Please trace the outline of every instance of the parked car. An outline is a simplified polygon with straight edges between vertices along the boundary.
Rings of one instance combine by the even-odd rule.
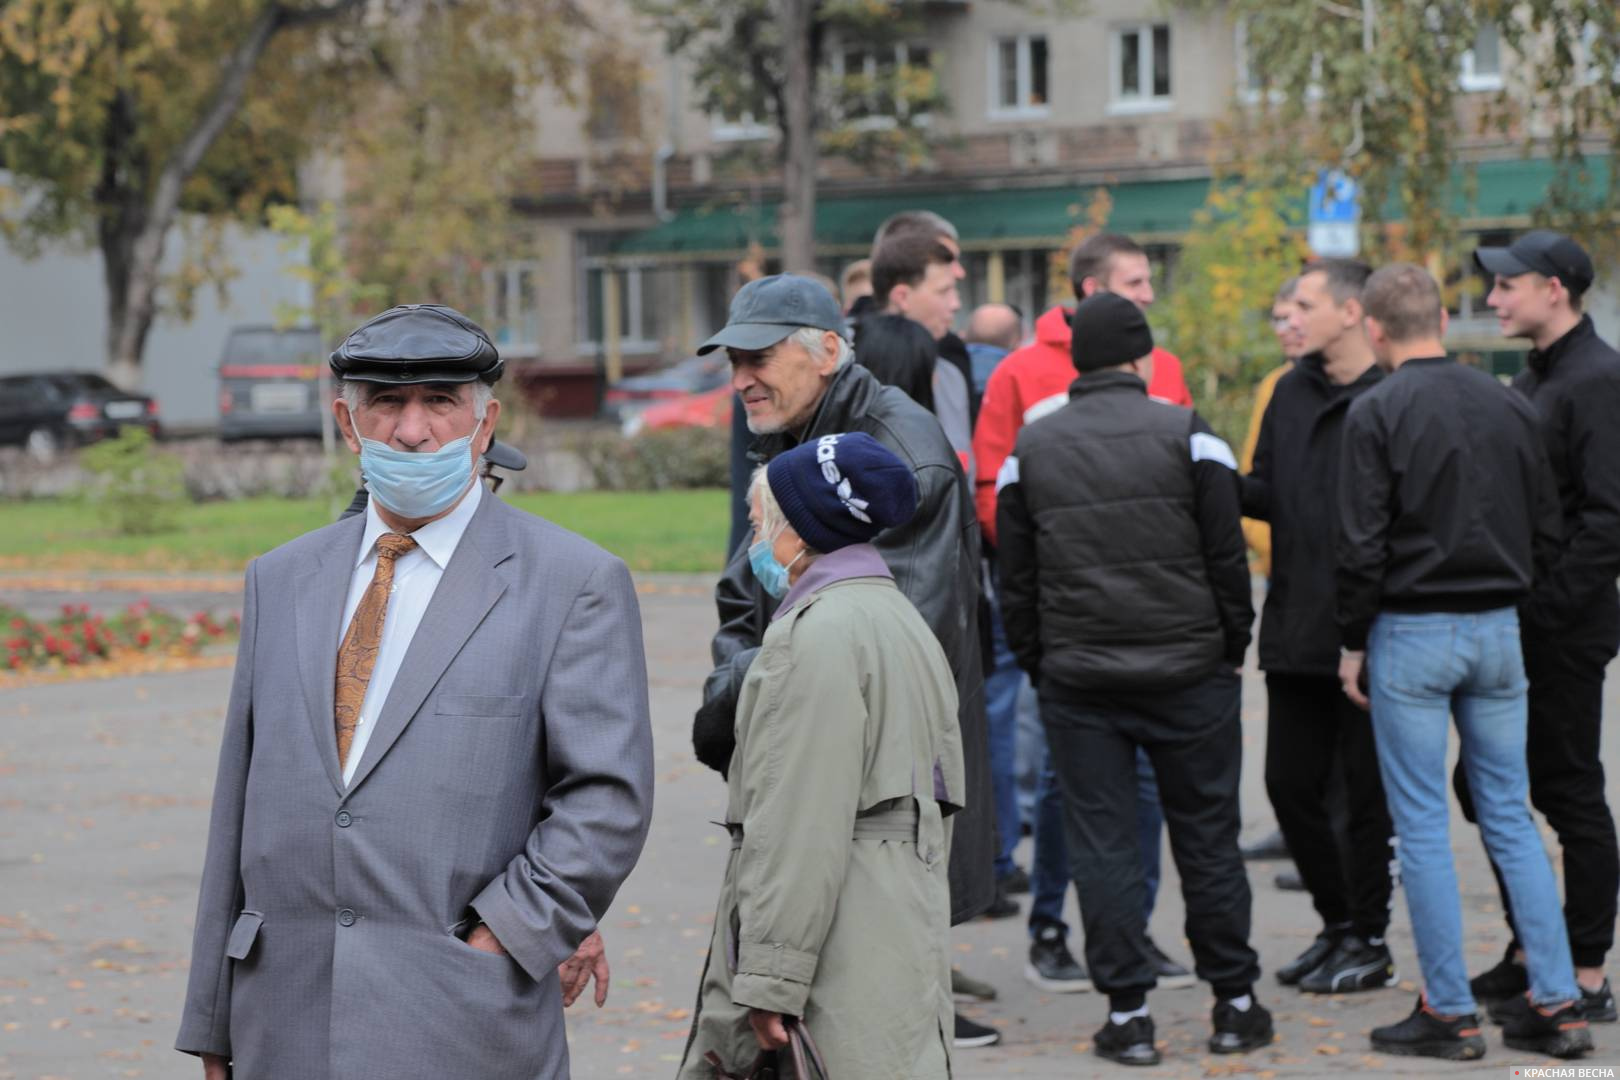
[[[229,332],[219,366],[220,438],[227,440],[254,438],[320,437],[326,406],[319,391],[327,357],[318,329],[311,327],[280,329],[270,326],[238,326]]]
[[[99,373],[72,371],[0,376],[0,444],[21,445],[36,459],[49,460],[62,450],[114,435],[124,426],[143,426],[155,437],[162,435],[157,401],[148,395],[122,391]]]
[[[626,425],[626,434],[632,436],[641,431],[690,427],[713,428],[729,428],[736,396],[729,383],[707,391],[660,402],[644,410]]]
[[[663,369],[622,379],[609,387],[604,397],[604,415],[626,426],[644,410],[661,402],[675,400],[714,389],[727,384],[730,378],[730,363],[722,352],[708,356],[688,358]]]

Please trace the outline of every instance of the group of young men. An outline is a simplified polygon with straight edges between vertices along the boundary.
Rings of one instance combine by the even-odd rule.
[[[1036,320],[1033,340],[1013,349],[1004,305],[975,311],[965,345],[949,332],[963,270],[953,230],[934,215],[915,214],[889,242],[880,234],[869,269],[873,294],[854,306],[858,363],[861,320],[884,312],[918,321],[938,343],[932,406],[974,485],[988,635],[982,702],[995,810],[993,913],[1017,913],[1007,894],[1030,890],[1028,978],[1046,990],[1106,992],[1111,1006],[1094,1051],[1126,1065],[1159,1061],[1145,992],[1193,980],[1148,937],[1165,823],[1183,886],[1195,971],[1217,991],[1209,1049],[1235,1053],[1271,1042],[1272,1018],[1253,993],[1260,965],[1250,943],[1251,897],[1238,846],[1241,670],[1255,613],[1240,516],[1270,525],[1258,654],[1268,693],[1266,784],[1282,835],[1323,924],[1319,936],[1276,977],[1305,993],[1346,993],[1395,985],[1396,965],[1385,938],[1396,883],[1404,887],[1426,989],[1411,1017],[1372,1032],[1379,1051],[1470,1059],[1486,1051],[1476,1010],[1486,1004],[1510,1045],[1568,1057],[1591,1048],[1588,1024],[1616,1019],[1602,964],[1612,941],[1620,868],[1598,751],[1603,671],[1620,646],[1620,429],[1620,355],[1599,339],[1580,302],[1594,280],[1590,258],[1572,239],[1543,231],[1477,253],[1504,336],[1531,340],[1528,366],[1510,388],[1445,354],[1446,312],[1438,284],[1419,266],[1315,261],[1280,289],[1272,315],[1286,363],[1270,377],[1248,471],[1195,411],[1177,358],[1155,345],[1144,312],[1155,300],[1147,252],[1121,235],[1094,235],[1073,252],[1070,277],[1078,306],[1058,305]],[[1501,964],[1470,980],[1463,966],[1460,902],[1447,828],[1446,743],[1454,717],[1463,746],[1453,783],[1466,816],[1480,826],[1514,937]],[[1029,873],[1012,863],[1022,821],[1017,788],[1020,687],[1033,681],[1043,734]],[[1564,851],[1565,905],[1525,800],[1544,812]],[[1084,965],[1070,953],[1062,911],[1068,882],[1076,883],[1085,937]],[[959,1046],[993,1042],[996,1034],[958,1018]]]

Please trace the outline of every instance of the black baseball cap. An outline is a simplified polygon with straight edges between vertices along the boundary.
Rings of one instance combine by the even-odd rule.
[[[482,456],[487,463],[511,471],[520,471],[525,469],[528,463],[526,455],[515,446],[492,439],[488,448]]]
[[[1533,230],[1523,235],[1507,247],[1480,247],[1474,254],[1475,263],[1488,273],[1510,278],[1532,272],[1559,279],[1572,295],[1580,296],[1592,285],[1595,276],[1593,265],[1586,251],[1570,237],[1550,230]]]
[[[495,383],[505,366],[487,332],[460,312],[445,305],[412,304],[397,306],[373,318],[354,330],[329,357],[332,370],[339,379],[391,384],[484,382]]]
[[[839,303],[822,284],[809,278],[790,274],[779,274],[751,281],[740,289],[731,302],[727,325],[697,348],[700,357],[720,348],[760,351],[771,347],[799,329],[810,328],[845,334],[845,318]]]

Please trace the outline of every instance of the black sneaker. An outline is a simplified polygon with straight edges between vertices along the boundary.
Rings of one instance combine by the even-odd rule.
[[[1240,1010],[1227,1001],[1217,1001],[1212,1014],[1212,1032],[1208,1045],[1211,1052],[1224,1054],[1244,1052],[1271,1044],[1275,1040],[1271,1013],[1250,996],[1251,1002],[1248,1009]]]
[[[1246,861],[1260,861],[1290,858],[1290,854],[1280,831],[1275,829],[1268,834],[1248,845],[1240,846],[1241,857]]]
[[[1151,938],[1145,937],[1145,946],[1151,966],[1155,972],[1158,987],[1166,989],[1179,989],[1193,986],[1196,982],[1194,975],[1184,967],[1174,962],[1158,948]]]
[[[978,1023],[957,1012],[954,1018],[954,1046],[958,1048],[972,1048],[990,1046],[1000,1043],[1001,1037],[999,1031],[989,1026]]]
[[[1155,1029],[1151,1016],[1134,1017],[1122,1024],[1116,1024],[1110,1019],[1093,1037],[1093,1050],[1100,1057],[1128,1066],[1153,1066],[1161,1063],[1161,1056],[1155,1044]]]
[[[998,887],[992,904],[980,917],[986,920],[998,920],[1013,917],[1020,913],[1019,904]]]
[[[1029,876],[1023,868],[1015,866],[1013,870],[998,881],[998,886],[1003,893],[1009,896],[1028,894],[1031,890],[1031,886]]]
[[[1275,874],[1273,879],[1274,887],[1281,891],[1304,892],[1305,888],[1303,881],[1297,870],[1289,869]]]
[[[1085,969],[1075,958],[1067,947],[1063,927],[1044,923],[1039,928],[1029,950],[1029,959],[1025,969],[1026,979],[1038,988],[1056,993],[1090,992],[1092,984]]]
[[[1593,1023],[1611,1023],[1620,1018],[1607,977],[1599,990],[1593,991],[1581,988],[1581,1008],[1586,1021]]]
[[[1492,968],[1470,979],[1470,990],[1477,1001],[1488,1003],[1500,1002],[1524,996],[1529,991],[1528,974],[1523,965],[1515,962],[1510,954]]]
[[[1570,1001],[1553,1007],[1531,1006],[1508,1018],[1503,1025],[1504,1042],[1511,1048],[1568,1059],[1581,1057],[1592,1050],[1593,1044],[1587,1019],[1582,1015],[1580,1002]]]
[[[1345,993],[1375,989],[1394,984],[1397,978],[1396,968],[1390,951],[1385,943],[1372,944],[1356,935],[1348,934],[1341,939],[1319,967],[1300,979],[1298,986],[1302,992],[1320,994]]]
[[[1343,931],[1324,929],[1316,938],[1309,947],[1291,962],[1276,971],[1276,980],[1285,985],[1297,985],[1301,979],[1315,971],[1332,952],[1343,935]]]
[[[1371,1045],[1375,1051],[1401,1056],[1421,1056],[1452,1060],[1475,1060],[1485,1056],[1486,1046],[1476,1015],[1471,1013],[1445,1018],[1431,1011],[1420,994],[1417,1006],[1409,1017],[1395,1024],[1374,1028],[1371,1033]]]

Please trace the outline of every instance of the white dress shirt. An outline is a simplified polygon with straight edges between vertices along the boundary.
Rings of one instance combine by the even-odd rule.
[[[341,777],[348,786],[363,756],[380,712],[404,657],[443,574],[479,504],[484,485],[475,481],[470,491],[449,514],[416,530],[412,535],[418,546],[396,560],[394,576],[378,652]],[[381,520],[373,498],[366,507],[366,524],[343,615],[340,636],[333,648],[335,656],[356,610],[375,573],[377,562],[376,540],[393,530]]]

